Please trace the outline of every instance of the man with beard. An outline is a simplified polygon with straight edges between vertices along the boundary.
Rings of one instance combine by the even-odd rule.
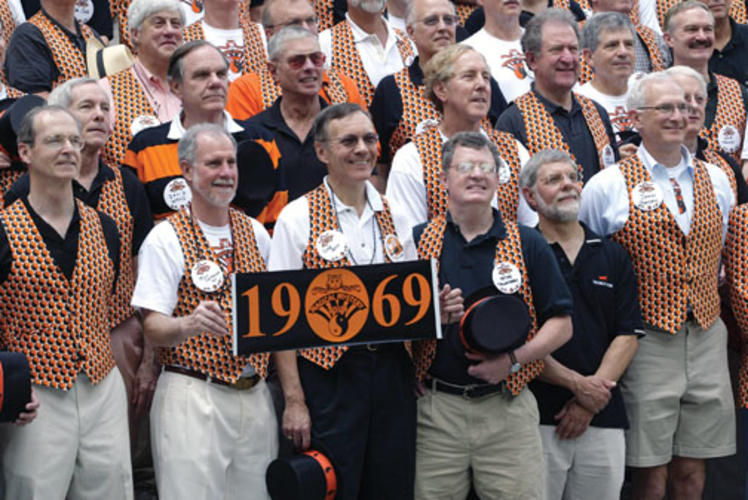
[[[576,166],[567,153],[555,150],[541,150],[522,169],[520,181],[525,198],[539,215],[538,229],[549,243],[574,299],[572,339],[545,359],[545,367],[539,378],[529,385],[537,399],[546,470],[546,500],[572,498],[576,500],[618,500],[623,482],[625,465],[625,446],[624,429],[629,426],[618,382],[637,350],[637,335],[644,333],[636,292],[636,279],[627,253],[620,245],[596,234],[577,220],[581,190]]]

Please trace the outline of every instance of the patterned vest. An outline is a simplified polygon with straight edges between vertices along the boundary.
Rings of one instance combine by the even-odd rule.
[[[331,28],[332,40],[332,60],[329,67],[335,67],[352,78],[356,83],[362,96],[370,107],[375,89],[366,72],[354,41],[352,31],[347,20],[343,20]],[[394,30],[397,38],[396,44],[402,58],[404,66],[408,66],[414,56],[413,49],[406,35],[398,30]]]
[[[741,361],[739,372],[739,400],[741,407],[748,408],[748,344],[747,340],[748,332],[748,205],[743,205],[735,208],[731,215],[730,223],[724,251],[724,261],[730,301],[733,313],[740,329],[742,338]]]
[[[230,383],[235,383],[249,361],[259,375],[266,377],[269,353],[253,354],[248,357],[233,355],[231,337],[203,333],[194,336],[174,347],[159,349],[159,361],[164,365],[177,365],[197,371],[217,379]],[[211,293],[203,292],[194,285],[191,278],[193,264],[206,257],[214,262],[221,262],[214,254],[201,230],[185,207],[165,220],[172,225],[177,235],[183,252],[185,268],[178,289],[178,300],[173,315],[179,317],[190,315],[201,301],[216,301],[225,312],[230,332],[232,303],[229,275],[225,273],[224,285],[219,292]],[[265,263],[257,246],[250,218],[231,208],[229,212],[233,244],[233,273],[261,272],[266,270]]]
[[[0,213],[14,260],[8,278],[0,287],[0,316],[3,326],[3,343],[8,350],[25,353],[30,362],[32,383],[65,390],[72,388],[78,373],[83,371],[95,385],[107,376],[115,364],[109,337],[110,332],[109,309],[114,272],[99,216],[95,210],[76,200],[80,218],[80,230],[76,262],[72,278],[68,280],[55,263],[28,210],[21,200],[17,200]]]
[[[497,241],[495,262],[510,262],[518,268],[522,276],[522,285],[518,293],[528,308],[531,320],[531,326],[528,335],[528,341],[534,337],[537,331],[537,319],[529,279],[522,252],[519,230],[516,223],[504,221],[507,234],[505,238]],[[436,258],[438,263],[441,258],[443,241],[447,222],[445,216],[441,216],[432,220],[425,228],[418,245],[419,258],[425,259]],[[423,380],[435,357],[437,346],[437,340],[427,340],[414,343],[413,348],[413,355],[416,366],[416,376],[418,380]],[[540,359],[523,365],[519,372],[510,375],[506,380],[507,386],[515,396],[519,394],[523,388],[541,372],[544,366]]]
[[[439,176],[442,169],[442,151],[443,139],[439,127],[435,127],[415,137],[414,141],[420,157],[427,198],[427,211],[429,220],[445,216],[448,204],[448,196],[446,190],[440,181]],[[519,173],[521,168],[516,139],[509,133],[491,129],[487,133],[493,143],[497,146],[500,156],[509,168],[508,178],[500,179],[497,189],[497,199],[499,210],[505,220],[516,221],[519,202]]]
[[[348,94],[340,79],[340,73],[336,68],[331,68],[326,70],[327,79],[323,77],[323,83],[320,95],[330,104],[336,104],[348,102]],[[257,72],[260,83],[260,87],[264,109],[268,109],[281,95],[282,88],[275,82],[266,65],[261,71]]]
[[[243,55],[239,60],[235,60],[228,55],[230,54],[225,54],[231,65],[234,72],[245,74],[259,71],[266,67],[267,56],[263,40],[262,27],[256,23],[248,22],[246,23],[240,23],[242,29],[244,46]],[[205,34],[201,20],[185,28],[184,33],[184,43],[195,40],[205,40]]]
[[[571,155],[575,162],[579,163],[570,149],[561,132],[555,124],[552,117],[535,93],[531,90],[515,99],[515,103],[522,115],[525,126],[527,139],[526,147],[532,155],[541,150],[550,148],[564,151]],[[598,153],[600,168],[604,168],[603,151],[610,143],[604,124],[593,100],[575,93],[572,95],[580,104],[587,127],[591,133]],[[582,168],[579,164],[580,180],[582,173]]]
[[[0,0],[0,21],[2,21],[3,35],[5,39],[6,47],[14,30],[16,26],[14,17],[10,8],[8,0]]]
[[[744,24],[747,22],[746,9],[744,2],[740,1],[733,1],[728,15],[739,24]],[[665,29],[664,24],[665,16],[668,10],[679,2],[679,0],[656,0],[656,12],[659,23],[664,33]]]
[[[415,136],[419,124],[427,120],[432,120],[435,124],[441,120],[441,114],[430,100],[426,98],[423,92],[423,86],[414,84],[410,77],[409,67],[406,67],[394,74],[394,79],[400,93],[402,105],[402,114],[399,122],[390,139],[390,158],[394,157],[396,151]]]
[[[127,147],[132,139],[131,124],[137,117],[147,115],[157,118],[156,114],[147,97],[140,83],[132,73],[131,68],[107,77],[109,81],[113,99],[113,104],[117,113],[117,118],[114,124],[112,134],[102,152],[102,160],[109,165],[120,165],[124,158]]]
[[[457,16],[459,20],[459,24],[464,26],[465,23],[470,16],[478,6],[477,4],[473,4],[457,3],[455,1],[454,5]]]
[[[318,19],[318,32],[321,32],[334,26],[334,0],[313,0],[312,2],[315,13]]]
[[[27,170],[19,170],[7,168],[8,169],[0,169],[0,206],[4,206],[4,195],[11,187],[16,180],[21,177]]]
[[[27,21],[39,28],[52,54],[53,60],[59,72],[59,78],[51,84],[53,88],[70,79],[87,76],[87,70],[85,53],[78,49],[64,32],[43,13],[39,11]],[[76,22],[83,37],[87,40],[94,37],[94,33],[87,25]]]
[[[738,163],[742,161],[740,157],[742,149],[743,138],[746,122],[746,111],[742,97],[741,86],[736,80],[718,74],[714,74],[717,86],[717,103],[714,121],[709,129],[702,128],[700,136],[708,141],[708,149],[721,150],[731,155]],[[721,149],[718,138],[720,131],[726,126],[732,126],[737,130],[739,143],[737,150],[733,152],[728,152]]]
[[[636,154],[619,163],[629,194],[629,217],[622,229],[612,235],[613,239],[623,245],[631,256],[638,283],[639,302],[645,322],[670,333],[675,334],[686,319],[689,302],[696,319],[703,329],[707,329],[720,314],[720,301],[717,289],[717,280],[722,244],[722,217],[707,169],[701,161],[694,159],[694,194],[693,211],[689,235],[684,236],[664,202],[654,210],[646,211],[638,209],[634,204],[632,192],[637,185],[645,181],[651,181],[650,174]]]
[[[118,18],[118,22],[119,42],[125,44],[134,54],[135,50],[129,37],[129,30],[127,20],[127,13],[131,0],[110,0],[110,12],[112,19]]]
[[[316,250],[315,244],[319,235],[328,230],[336,230],[340,227],[327,190],[324,184],[319,186],[305,195],[309,204],[310,232],[309,242],[302,256],[305,269],[335,268],[354,265],[347,256],[337,261],[328,261],[322,258]],[[344,353],[348,350],[347,346],[333,346],[304,349],[300,350],[301,356],[325,369],[331,369]],[[376,222],[379,228],[381,244],[384,245],[384,239],[387,235],[396,234],[394,225],[387,200],[382,198],[384,209],[375,213]],[[391,262],[385,251],[385,262]]]
[[[703,152],[704,157],[707,162],[720,168],[724,172],[727,177],[736,200],[738,195],[735,174],[728,162],[717,152],[706,148]]]

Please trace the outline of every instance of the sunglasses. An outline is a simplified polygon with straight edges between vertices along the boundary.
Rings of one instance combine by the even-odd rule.
[[[286,59],[286,63],[288,64],[290,68],[296,70],[302,68],[306,62],[307,58],[311,61],[314,66],[319,67],[323,66],[326,60],[325,53],[317,51],[319,52],[315,52],[307,54],[300,54],[292,56]]]

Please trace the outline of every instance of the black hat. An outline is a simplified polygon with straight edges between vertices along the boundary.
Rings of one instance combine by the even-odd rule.
[[[24,353],[10,352],[0,352],[0,422],[11,422],[17,419],[19,414],[24,410],[26,405],[31,399],[31,389],[30,370],[27,358]]]
[[[497,354],[511,351],[525,344],[530,327],[531,321],[528,309],[523,300],[515,295],[510,295],[498,293],[495,287],[486,287],[471,294],[465,301],[466,311],[460,322],[459,333],[460,340],[467,351],[488,354]]]
[[[321,443],[313,442],[311,448],[305,452],[287,457],[280,457],[271,462],[266,472],[266,485],[272,500],[333,500],[339,496],[340,488],[340,480],[337,476],[330,454],[323,450]]]
[[[27,94],[16,100],[0,117],[0,144],[11,157],[14,161],[18,157],[17,140],[17,133],[26,114],[34,108],[41,106],[45,104],[45,100],[34,94]]]

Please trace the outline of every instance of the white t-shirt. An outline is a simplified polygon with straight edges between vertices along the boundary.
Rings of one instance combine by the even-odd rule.
[[[190,0],[179,0],[183,11],[185,16],[185,26],[188,26],[198,21],[204,17],[204,8],[202,2]]]
[[[241,28],[228,30],[215,28],[210,26],[203,20],[202,25],[205,35],[205,39],[217,47],[226,57],[230,62],[229,80],[233,81],[243,74],[243,64],[247,64],[244,60],[245,56],[244,45],[243,32]],[[265,51],[267,50],[266,42],[264,34],[264,30],[260,30],[263,34],[262,38]]]
[[[577,86],[574,90],[578,93],[592,99],[602,105],[608,113],[613,130],[616,134],[621,131],[633,128],[629,118],[626,103],[627,94],[619,96],[613,96],[602,93],[593,87],[590,81],[580,86]]]
[[[489,34],[484,28],[462,42],[471,46],[485,57],[493,77],[497,82],[507,102],[511,102],[517,97],[529,91],[534,75],[527,65],[521,46],[520,40],[510,41],[501,40]]]

